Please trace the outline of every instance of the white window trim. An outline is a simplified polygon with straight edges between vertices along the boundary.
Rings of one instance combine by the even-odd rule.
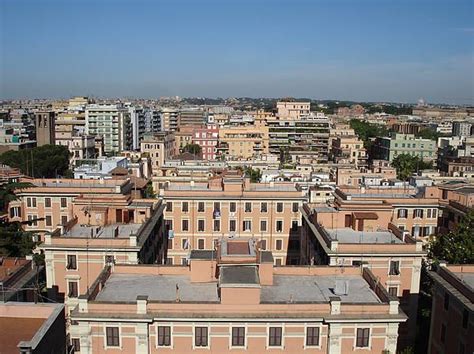
[[[193,325],[192,346],[194,350],[197,350],[202,349],[206,350],[210,349],[210,343],[211,339],[210,332],[210,328],[209,324],[193,324]],[[207,346],[197,346],[195,345],[196,327],[207,327]]]
[[[322,326],[320,323],[314,324],[309,323],[305,323],[304,328],[305,333],[304,340],[304,349],[321,349],[322,347],[321,342],[322,344]],[[312,345],[307,345],[307,340],[308,328],[311,327],[318,327],[319,329],[319,338],[318,343],[320,343],[316,346]]]
[[[285,346],[285,328],[283,324],[278,324],[274,323],[276,324],[271,324],[267,326],[266,347],[267,350],[276,349],[283,349]],[[281,336],[281,342],[280,346],[271,346],[269,345],[270,333],[270,327],[281,327],[282,331]]]
[[[281,214],[285,212],[285,203],[283,202],[277,202],[275,206],[275,211],[276,213]],[[282,204],[282,211],[278,211],[278,204]]]
[[[79,279],[67,278],[66,277],[67,283],[67,291],[66,298],[69,299],[77,299],[80,295]],[[70,297],[69,295],[70,291],[70,287],[69,286],[71,282],[73,282],[77,284],[77,296],[75,297]]]
[[[275,228],[275,232],[278,233],[283,233],[283,232],[285,228],[285,226],[284,219],[276,219],[275,222],[274,226]],[[280,221],[281,221],[282,225],[281,231],[278,231],[277,226],[277,222]]]
[[[252,228],[252,220],[251,218],[247,218],[243,220],[243,225],[242,232],[251,232]],[[250,222],[250,229],[244,229],[244,226],[246,222]]]
[[[70,252],[66,253],[64,257],[65,257],[65,267],[66,271],[78,271],[79,269],[79,257],[78,252]],[[68,257],[69,255],[77,257],[76,258],[76,269],[68,269],[67,267]]]
[[[189,227],[190,225],[190,220],[187,218],[182,218],[181,221],[181,232],[191,232],[189,231],[190,227]],[[188,225],[187,230],[184,230],[183,227],[183,221],[187,221],[188,223]]]
[[[371,351],[372,349],[372,335],[373,329],[371,325],[367,324],[368,325],[356,325],[354,329],[354,333],[353,350],[362,350]],[[369,330],[369,339],[368,346],[366,347],[358,347],[357,344],[357,330],[360,329],[366,329],[368,328]]]
[[[197,232],[202,233],[206,232],[206,219],[197,219],[197,223],[196,228]],[[202,231],[200,230],[199,229],[199,221],[203,221],[203,224],[204,226]]]
[[[260,218],[259,223],[259,230],[261,233],[268,232],[268,227],[269,223],[268,222],[268,218]],[[261,226],[261,222],[264,221],[266,222],[266,229],[264,230],[262,230]]]
[[[174,328],[172,323],[157,323],[155,327],[156,339],[155,344],[155,348],[161,348],[174,349],[174,339],[173,332]],[[166,327],[166,326],[170,327],[170,345],[168,346],[163,346],[158,344],[158,327]]]
[[[390,277],[401,277],[402,269],[402,259],[400,258],[389,258],[388,261],[388,268],[387,275]],[[393,274],[390,274],[390,265],[392,261],[398,261],[399,263],[399,274],[397,275]]]
[[[103,324],[104,342],[104,348],[107,349],[118,349],[122,350],[123,349],[122,336],[122,331],[121,324],[116,323],[118,324],[113,323],[112,325]],[[118,327],[119,331],[119,346],[108,346],[107,343],[107,333],[106,328],[108,327]]]
[[[232,349],[238,349],[243,350],[241,349],[247,350],[248,348],[248,342],[247,337],[248,331],[248,327],[247,323],[243,324],[235,323],[231,323],[229,326],[229,348]],[[236,346],[232,345],[232,339],[233,335],[232,331],[233,327],[243,327],[244,329],[244,345],[242,346]]]

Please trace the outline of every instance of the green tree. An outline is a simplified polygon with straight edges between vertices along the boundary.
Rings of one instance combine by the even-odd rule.
[[[429,163],[424,161],[417,156],[413,156],[408,154],[401,154],[394,158],[391,164],[397,171],[397,177],[402,180],[406,180],[415,172],[419,170],[427,169],[432,168],[432,164],[430,161]]]
[[[187,152],[195,155],[199,155],[201,152],[201,146],[197,144],[188,144],[183,148],[183,152]]]
[[[156,198],[156,193],[154,192],[153,185],[151,181],[149,181],[146,186],[145,193],[145,198]]]
[[[0,212],[4,213],[7,212],[8,204],[12,201],[17,200],[18,198],[15,193],[15,190],[19,190],[28,188],[33,185],[29,183],[9,182],[10,183],[4,183],[0,185]]]
[[[33,233],[23,231],[21,222],[12,222],[2,221],[0,224],[0,255],[11,257],[23,257],[32,253],[32,251],[37,244],[33,241]]]
[[[251,181],[251,182],[255,183],[260,182],[260,181],[262,174],[260,170],[261,169],[254,169],[251,167],[246,167],[245,169],[245,173],[247,177],[250,177]]]
[[[370,123],[356,119],[350,119],[350,127],[354,130],[356,134],[364,143],[365,148],[369,149],[371,147],[371,143],[370,138],[374,138],[378,136],[388,136],[388,130],[384,127],[380,125],[376,124]]]
[[[424,139],[437,140],[441,135],[440,133],[436,132],[436,130],[429,128],[424,128],[426,129],[422,129],[416,134],[415,134],[416,136]]]
[[[17,151],[9,151],[0,155],[0,162],[14,168],[19,168],[23,174],[35,177],[54,178],[58,176],[64,176],[67,172],[69,168],[69,163],[70,153],[66,146],[52,145],[45,145],[36,148]]]
[[[470,210],[462,219],[455,229],[447,234],[438,236],[430,242],[428,255],[430,259],[436,262],[443,260],[451,264],[474,264],[474,210]]]

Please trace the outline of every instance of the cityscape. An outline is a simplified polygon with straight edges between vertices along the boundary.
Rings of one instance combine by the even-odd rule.
[[[387,2],[337,0],[333,2],[303,0],[203,2],[131,0],[63,1],[0,0],[0,195],[0,354],[73,353],[285,353],[474,354],[474,128],[473,5],[472,1]],[[413,50],[408,56],[377,41],[385,35]],[[442,56],[428,59],[438,37],[450,41]],[[341,67],[340,39],[352,54]],[[432,32],[423,42],[411,35]],[[412,28],[388,28],[396,23]],[[342,26],[329,31],[324,24]],[[323,47],[320,38],[331,39]]]

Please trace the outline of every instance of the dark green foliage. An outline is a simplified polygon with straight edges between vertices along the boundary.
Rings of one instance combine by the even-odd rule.
[[[19,222],[0,222],[0,255],[12,257],[23,257],[32,253],[32,251],[36,244],[32,239],[33,234],[30,232],[24,232]]]
[[[18,198],[15,194],[15,190],[19,190],[27,188],[33,186],[29,183],[22,183],[10,182],[12,183],[7,183],[0,185],[0,212],[7,212],[6,208],[10,202],[15,200]]]
[[[370,144],[370,138],[374,138],[378,136],[387,136],[388,132],[386,128],[380,125],[376,124],[370,123],[356,119],[350,119],[350,126],[364,143],[364,147],[368,148]]]
[[[255,183],[260,182],[260,181],[262,174],[260,170],[261,169],[253,169],[250,167],[246,167],[245,170],[245,175],[251,179],[251,182]]]
[[[44,146],[18,151],[9,151],[0,155],[0,162],[14,168],[19,168],[23,174],[39,178],[54,178],[58,176],[64,176],[69,167],[69,161],[70,153],[66,146],[50,145],[44,145]]]
[[[196,144],[189,144],[185,146],[184,145],[183,152],[187,152],[195,155],[199,155],[201,153],[201,149],[200,145]]]
[[[470,210],[456,227],[455,229],[447,234],[437,236],[434,240],[430,242],[429,249],[429,258],[436,262],[443,260],[448,262],[450,264],[474,264],[474,210]]]
[[[419,138],[434,140],[436,141],[442,134],[436,132],[436,130],[429,128],[423,128],[425,129],[421,129],[416,135],[416,137],[421,137]]]
[[[151,181],[149,181],[146,186],[145,193],[145,198],[156,198],[156,193],[154,192],[153,185]]]
[[[402,180],[406,180],[415,172],[419,170],[427,169],[431,169],[433,167],[432,162],[426,162],[421,159],[417,156],[413,156],[408,154],[401,154],[394,158],[392,162],[392,166],[397,169],[397,177]]]

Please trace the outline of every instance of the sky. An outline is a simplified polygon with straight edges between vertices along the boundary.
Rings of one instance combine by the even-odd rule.
[[[367,101],[416,102],[420,97],[431,103],[474,104],[474,0],[153,0],[0,0],[0,99],[25,98],[66,98],[74,96],[157,98],[161,96],[204,97],[303,97],[308,98]]]

